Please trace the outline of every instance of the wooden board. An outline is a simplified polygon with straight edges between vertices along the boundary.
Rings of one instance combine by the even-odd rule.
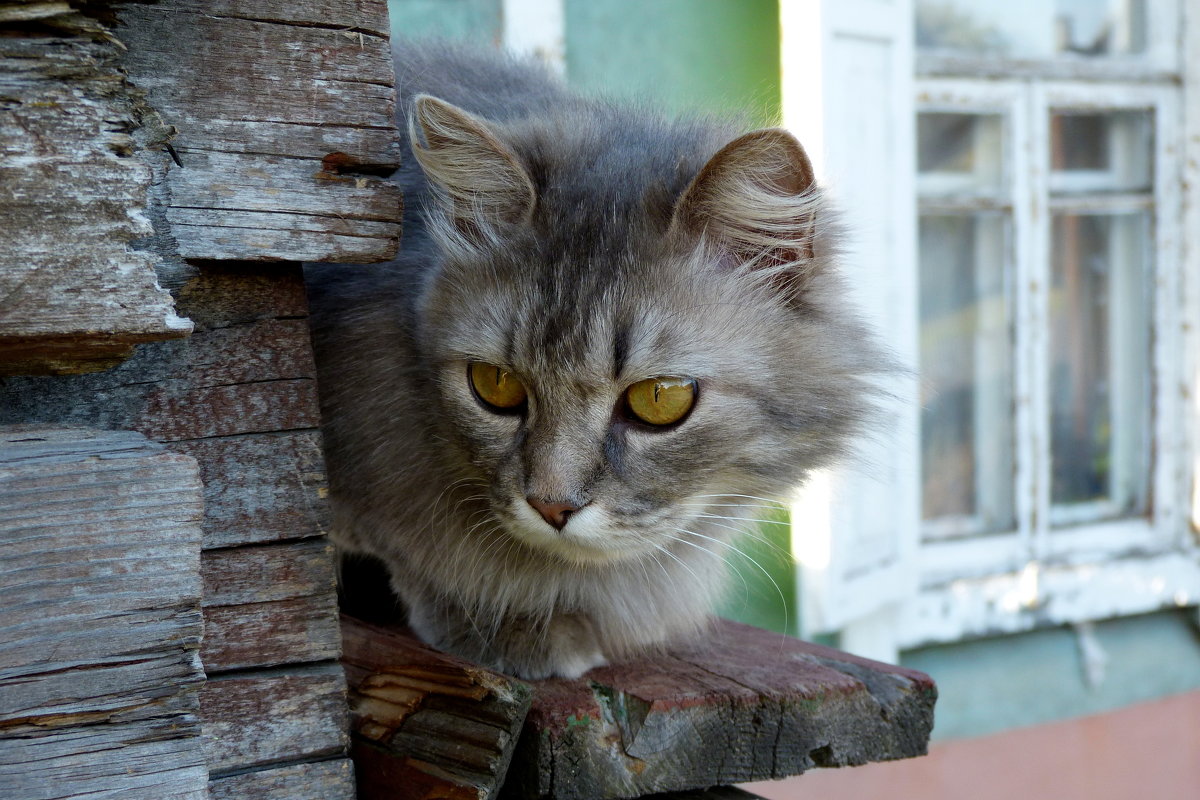
[[[428,797],[479,800],[498,796],[530,702],[530,685],[424,646],[401,629],[376,625],[343,616],[344,662],[350,687],[350,699],[360,800],[415,800]]]
[[[195,462],[135,433],[24,426],[0,428],[0,609],[0,793],[0,797],[59,798],[87,792],[118,791],[123,798],[204,797],[207,776],[197,717],[199,688],[205,678],[197,655],[201,634],[199,564],[201,489]]]
[[[320,450],[315,374],[307,328],[303,282],[297,265],[205,265],[179,292],[179,308],[196,322],[197,332],[186,340],[142,345],[130,360],[104,373],[77,376],[10,378],[0,383],[0,424],[37,422],[135,429],[198,459],[205,492],[204,547],[209,548],[321,535],[328,527],[323,459]]]
[[[678,649],[665,657],[595,669],[579,680],[549,680],[536,682],[534,699],[505,789],[511,796],[529,798],[575,798],[626,797],[789,776],[816,767],[847,766],[924,754],[932,727],[936,688],[923,673],[865,660],[838,651],[723,620],[710,636],[694,647]]]
[[[0,217],[4,218],[5,242],[0,252],[0,374],[57,374],[104,369],[128,355],[137,342],[185,336],[192,326],[174,312],[171,296],[156,284],[157,256],[130,248],[131,241],[153,232],[146,216],[151,169],[135,155],[152,139],[164,140],[161,122],[122,74],[117,63],[118,45],[82,37],[38,35],[26,29],[23,35],[0,35],[0,94],[4,99],[4,113],[0,115]]]
[[[337,659],[341,653],[332,547],[321,539],[273,545],[204,551],[202,562],[205,638],[200,655],[209,674],[230,670]]]
[[[209,800],[356,800],[353,765],[348,757],[334,760],[303,763],[238,774],[212,780],[209,790]]]
[[[216,4],[194,0],[166,0],[153,4],[125,4],[118,7],[115,35],[130,49],[121,62],[130,77],[177,133],[172,141],[183,167],[162,161],[166,186],[164,223],[181,258],[206,259],[372,262],[393,258],[399,244],[401,203],[397,188],[382,178],[399,166],[399,140],[394,121],[394,81],[384,1],[287,3],[276,0],[225,0]]]
[[[210,677],[201,694],[200,703],[206,755],[211,775],[215,778],[223,777],[233,772],[307,760],[322,760],[344,756],[347,751],[349,722],[346,711],[345,678],[341,668],[334,663]]]

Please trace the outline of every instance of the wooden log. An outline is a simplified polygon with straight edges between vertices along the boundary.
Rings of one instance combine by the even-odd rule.
[[[350,699],[355,758],[360,800],[403,800],[433,797],[479,800],[497,797],[506,773],[530,702],[530,685],[437,651],[413,639],[401,628],[376,625],[342,616],[343,660],[351,688]]]
[[[212,780],[209,790],[209,800],[352,800],[356,799],[353,765],[349,758],[305,763],[241,773]]]
[[[152,170],[136,156],[146,147],[162,147],[167,130],[118,68],[119,47],[113,42],[92,41],[92,37],[50,36],[25,29],[0,36],[0,88],[5,110],[0,119],[0,211],[5,223],[5,245],[0,251],[0,374],[63,374],[107,368],[129,355],[136,343],[185,336],[192,327],[175,313],[171,296],[156,283],[157,256],[130,248],[131,241],[153,232],[146,215]]]
[[[505,789],[507,796],[529,798],[577,798],[628,797],[794,775],[815,767],[845,766],[925,754],[937,691],[928,676],[723,620],[706,640],[663,657],[596,669],[580,680],[548,680],[535,683],[535,695]]]
[[[204,679],[197,653],[201,635],[199,562],[201,498],[196,462],[134,433],[24,426],[0,428],[0,621],[0,797],[59,798],[106,792],[125,798],[204,797],[207,775],[198,722],[198,690]]]
[[[200,654],[209,675],[229,670],[338,659],[341,650],[331,545],[320,540],[262,546],[204,551],[203,558],[205,640]]]
[[[397,188],[382,178],[399,165],[399,140],[394,121],[394,82],[384,1],[285,3],[274,0],[225,0],[216,4],[194,0],[166,0],[153,4],[127,4],[117,7],[115,34],[129,49],[122,62],[133,82],[146,91],[149,100],[178,132],[172,142],[184,168],[166,164],[166,222],[179,256],[191,259],[236,259],[260,261],[382,261],[396,255],[401,207]]]
[[[322,760],[344,756],[348,746],[345,677],[340,667],[334,663],[211,677],[201,693],[200,702],[204,744],[210,773],[215,779],[254,768],[308,760]]]

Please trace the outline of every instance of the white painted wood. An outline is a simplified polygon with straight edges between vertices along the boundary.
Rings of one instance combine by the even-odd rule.
[[[1097,72],[1077,81],[1029,79],[1029,69],[1017,76],[995,73],[1009,80],[927,79],[918,82],[918,101],[922,109],[971,111],[1002,110],[1009,120],[1011,206],[1014,228],[1014,280],[1017,313],[1015,358],[1017,447],[1016,470],[1018,531],[1008,534],[951,538],[926,536],[919,553],[920,593],[902,606],[897,627],[900,647],[1023,630],[1046,624],[1073,623],[1194,603],[1200,598],[1200,556],[1195,545],[1197,445],[1197,320],[1200,316],[1200,203],[1197,198],[1200,109],[1200,57],[1192,46],[1184,93],[1157,77],[1141,86],[1129,80],[1102,82]],[[1048,341],[1051,212],[1061,210],[1119,214],[1152,213],[1153,351],[1150,359],[1154,385],[1150,514],[1119,519],[1119,501],[1050,508]],[[1051,198],[1048,115],[1052,108],[1108,110],[1149,109],[1155,118],[1153,192],[1074,198]],[[1187,0],[1190,19],[1200,22],[1200,0]],[[1061,69],[1045,69],[1044,77],[1062,78]],[[1199,45],[1200,34],[1194,25],[1186,34]],[[1117,407],[1132,403],[1117,391]],[[1136,359],[1136,353],[1116,353],[1115,358]],[[952,199],[941,201],[946,208],[963,205]]]
[[[911,1],[827,0],[819,3],[790,2],[781,5],[784,119],[810,152],[819,176],[844,212],[851,231],[845,266],[856,300],[870,321],[877,325],[901,363],[912,366],[916,359],[913,185],[914,170],[911,17]],[[869,620],[915,590],[914,556],[917,532],[916,386],[913,380],[894,378],[886,386],[898,402],[886,406],[880,434],[863,446],[850,462],[813,480],[795,505],[793,538],[800,565],[802,631],[807,634],[844,628],[862,619],[861,637],[849,632],[846,638],[876,652],[893,652],[884,626]]]
[[[565,73],[566,53],[564,0],[503,0],[502,6],[503,22],[502,34],[504,46],[515,53],[536,56],[560,74]]]

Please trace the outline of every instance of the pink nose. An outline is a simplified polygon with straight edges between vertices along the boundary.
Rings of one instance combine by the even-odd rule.
[[[548,523],[560,531],[567,522],[569,516],[581,507],[565,502],[552,502],[540,500],[529,495],[526,500]]]

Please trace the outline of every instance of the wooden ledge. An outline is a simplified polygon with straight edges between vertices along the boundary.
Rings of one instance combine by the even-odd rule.
[[[629,797],[795,775],[814,767],[844,766],[924,755],[932,725],[936,689],[929,676],[724,620],[706,640],[662,657],[595,669],[578,680],[552,679],[526,683],[433,650],[400,628],[375,625],[343,616],[344,659],[350,686],[359,795],[363,800],[427,797],[433,788],[446,798],[578,798]]]

